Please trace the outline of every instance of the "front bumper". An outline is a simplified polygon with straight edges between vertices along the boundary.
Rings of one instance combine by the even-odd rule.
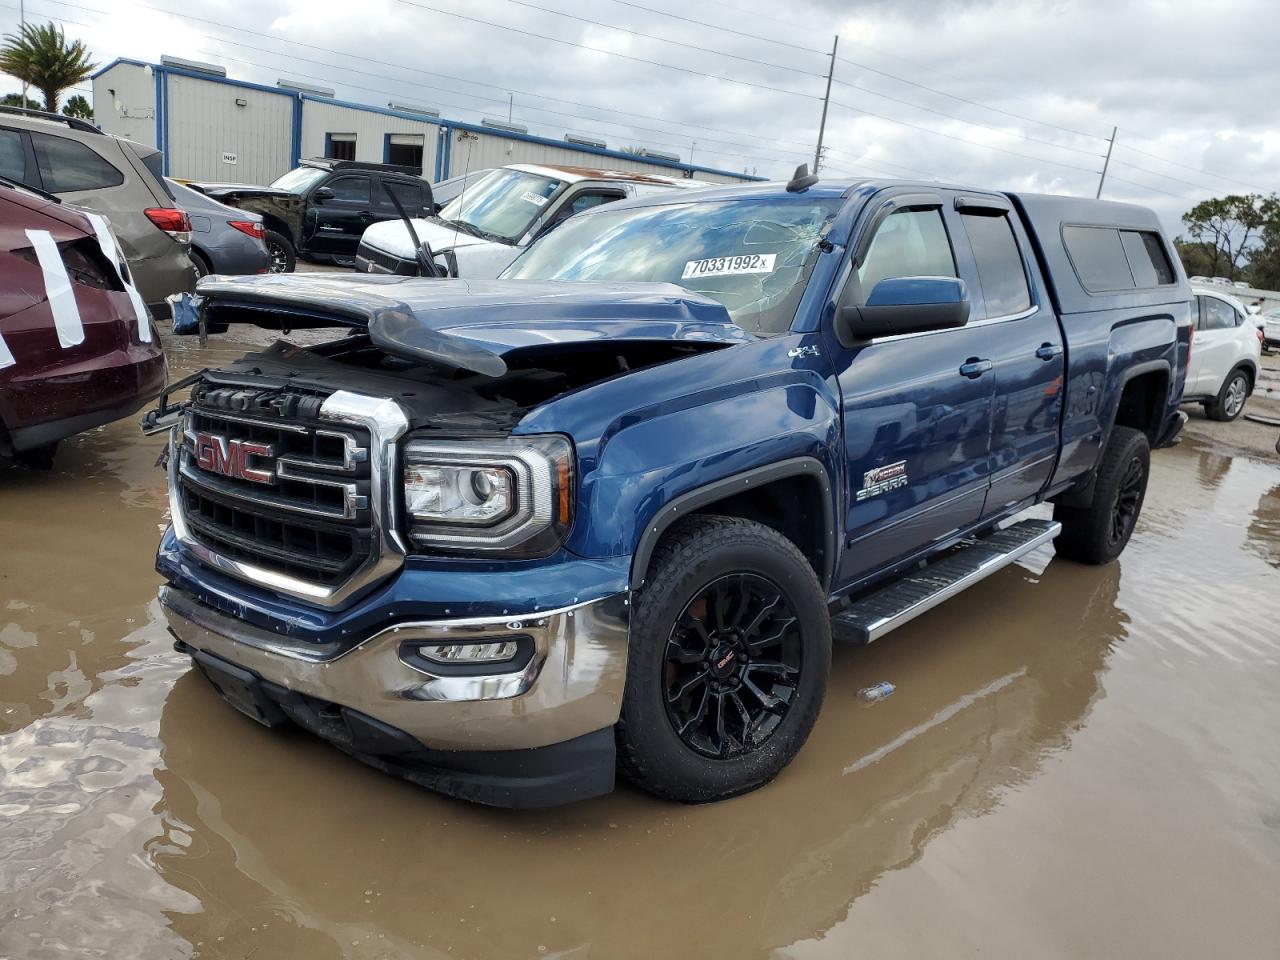
[[[381,629],[354,645],[345,642],[319,643],[256,627],[215,610],[170,585],[159,596],[172,634],[209,676],[201,656],[248,674],[247,682],[267,698],[256,720],[269,721],[273,702],[287,716],[363,760],[445,792],[499,805],[531,806],[606,793],[613,784],[612,728],[619,715],[626,673],[628,596],[623,593],[572,607],[526,616],[403,622]],[[510,639],[529,637],[533,653],[520,669],[505,673],[463,674],[453,667],[429,670],[411,651],[420,643]],[[369,748],[368,723],[382,732],[375,740],[396,747],[388,750]],[[502,783],[495,796],[478,787]],[[333,723],[308,722],[313,717],[328,716]],[[549,786],[547,764],[557,771]],[[559,770],[564,755],[571,769]]]

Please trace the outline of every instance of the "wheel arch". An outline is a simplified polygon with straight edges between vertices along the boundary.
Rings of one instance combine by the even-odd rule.
[[[1140,430],[1146,434],[1153,447],[1156,443],[1165,420],[1166,412],[1171,405],[1169,395],[1171,370],[1166,360],[1156,360],[1134,365],[1126,369],[1120,383],[1115,412],[1108,433],[1117,426],[1125,426]]]
[[[829,590],[835,561],[836,543],[830,477],[821,461],[813,457],[798,456],[718,479],[674,498],[660,508],[644,527],[632,558],[631,581],[635,590],[644,585],[654,550],[672,524],[685,517],[696,514],[716,514],[752,519],[776,530],[792,541],[808,559],[824,589]],[[807,513],[794,505],[817,502],[822,509]]]

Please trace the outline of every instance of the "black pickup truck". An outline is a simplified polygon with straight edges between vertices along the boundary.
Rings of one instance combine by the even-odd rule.
[[[225,183],[194,183],[189,186],[225,204],[262,215],[272,273],[293,272],[298,257],[329,262],[345,262],[353,259],[363,231],[372,223],[401,217],[387,193],[389,187],[410,217],[433,213],[431,189],[415,167],[321,158],[301,160],[300,165],[266,186]]]

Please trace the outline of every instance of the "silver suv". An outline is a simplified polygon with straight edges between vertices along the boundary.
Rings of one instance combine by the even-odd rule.
[[[136,284],[153,313],[167,313],[166,296],[194,289],[196,273],[189,258],[191,225],[186,213],[179,209],[163,178],[161,153],[154,148],[109,135],[82,120],[23,108],[0,107],[0,177],[34,187],[107,217],[127,257]]]

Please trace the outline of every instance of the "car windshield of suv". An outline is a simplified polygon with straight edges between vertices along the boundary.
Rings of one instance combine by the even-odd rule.
[[[696,202],[605,211],[572,218],[538,241],[502,275],[508,279],[599,281],[657,281],[677,284],[723,303],[736,324],[757,335],[777,334],[789,329],[816,256],[818,244],[840,204],[839,200],[800,198]]]
[[[563,181],[543,175],[511,169],[498,169],[474,185],[468,185],[464,192],[440,210],[439,219],[473,234],[512,244],[525,234],[535,219],[542,214],[550,200],[564,185]]]
[[[273,188],[301,195],[309,187],[324,177],[328,175],[328,171],[313,167],[298,167],[284,174],[270,185]]]

